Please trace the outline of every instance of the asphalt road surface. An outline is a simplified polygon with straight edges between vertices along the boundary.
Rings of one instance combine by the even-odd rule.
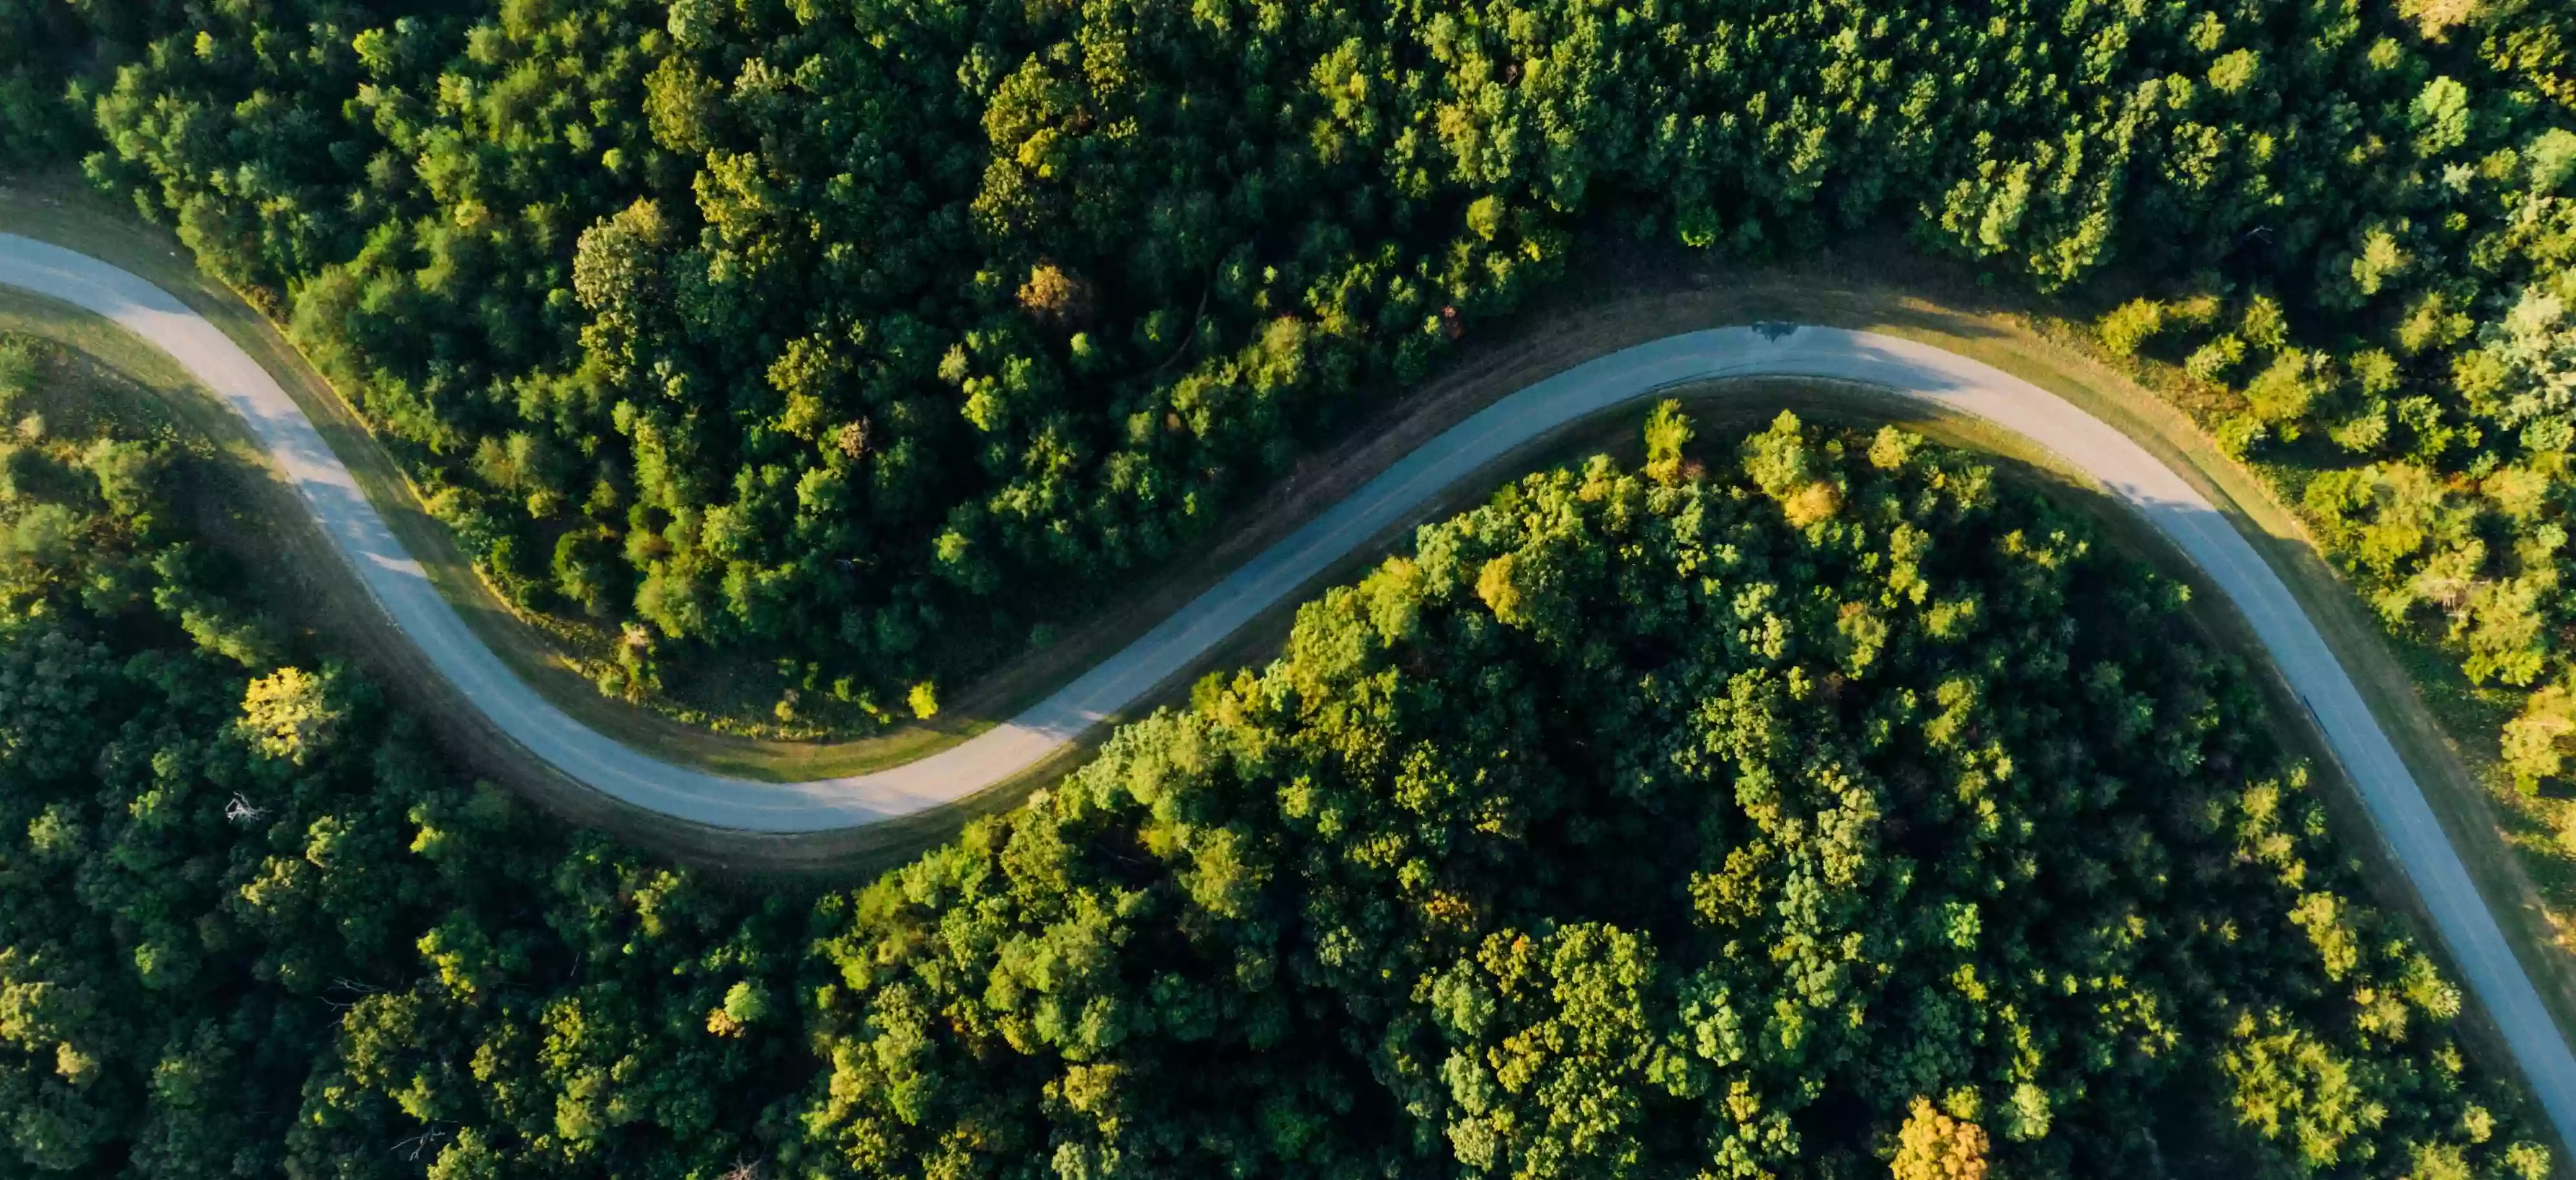
[[[813,832],[870,824],[961,799],[1027,769],[1147,693],[1374,536],[1404,521],[1454,483],[1567,423],[1689,383],[1735,377],[1806,377],[1865,383],[1944,410],[1972,415],[2023,436],[2140,511],[2233,601],[2318,724],[2419,893],[2475,994],[2502,1030],[2564,1142],[2576,1142],[2576,1063],[2411,776],[2321,636],[2269,566],[2204,497],[2128,437],[2055,396],[1986,365],[1915,342],[1834,328],[1755,325],[1670,336],[1585,363],[1523,389],[1450,428],[1245,565],[1126,648],[1016,718],[932,756],[871,774],[791,784],[730,779],[664,763],[584,728],[510,673],[441,597],[295,403],[263,369],[213,325],[141,278],[86,256],[16,235],[0,234],[0,281],[100,314],[164,351],[243,417],[379,604],[460,692],[512,739],[573,778],[628,803],[705,825],[758,832]]]

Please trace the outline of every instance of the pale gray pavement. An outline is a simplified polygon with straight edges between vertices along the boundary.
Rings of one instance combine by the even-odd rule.
[[[100,261],[23,237],[0,233],[0,281],[101,314],[166,352],[244,418],[382,607],[460,692],[511,738],[573,778],[628,803],[701,824],[760,832],[810,832],[866,825],[959,800],[1027,769],[1180,672],[1228,635],[1460,480],[1564,424],[1689,383],[1740,377],[1810,377],[1863,383],[2017,432],[2131,504],[2192,559],[2241,611],[2286,679],[2307,705],[2425,903],[2472,989],[2506,1036],[2563,1142],[2576,1142],[2576,1063],[2407,769],[2318,632],[2268,565],[2205,498],[2131,439],[2052,394],[1986,365],[1921,344],[1876,334],[1815,327],[1728,328],[1671,336],[1590,361],[1513,394],[1446,431],[1238,570],[1138,640],[1014,720],[925,759],[869,774],[788,785],[731,779],[662,763],[581,726],[509,672],[435,589],[294,402],[260,366],[214,326],[144,280]]]

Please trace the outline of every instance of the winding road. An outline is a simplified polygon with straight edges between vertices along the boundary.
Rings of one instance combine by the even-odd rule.
[[[2050,393],[1981,363],[1903,339],[1831,328],[1760,325],[1674,335],[1599,358],[1527,387],[1448,429],[1206,592],[1125,649],[1009,722],[919,761],[873,773],[786,785],[727,778],[660,762],[580,725],[512,674],[435,589],[304,414],[265,370],[213,325],[149,282],[106,263],[26,237],[0,233],[0,283],[83,307],[162,349],[244,419],[378,603],[456,689],[508,736],[573,779],[634,806],[709,826],[767,833],[813,832],[867,825],[958,801],[1027,770],[1188,667],[1226,637],[1461,479],[1567,423],[1686,384],[1745,377],[1817,378],[1871,385],[1941,410],[1970,415],[2025,437],[2138,510],[2235,604],[2318,724],[2425,903],[2468,983],[2503,1033],[2564,1143],[2576,1143],[2576,1063],[2415,782],[2327,644],[2270,567],[2201,494],[2128,437]]]

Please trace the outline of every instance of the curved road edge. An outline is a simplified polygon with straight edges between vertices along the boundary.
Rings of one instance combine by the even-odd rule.
[[[98,260],[18,235],[0,233],[0,281],[98,314],[164,351],[242,417],[374,599],[452,685],[506,735],[574,779],[622,801],[694,823],[765,833],[817,832],[875,824],[955,802],[1030,768],[1148,693],[1251,620],[1463,478],[1574,421],[1681,386],[1737,377],[1815,378],[1871,385],[1935,408],[1972,416],[2028,439],[2133,507],[2199,567],[2241,613],[2319,727],[2423,901],[2471,988],[2495,1022],[2564,1144],[2576,1144],[2576,1054],[2572,1056],[2414,780],[2347,674],[2274,571],[2201,493],[2124,434],[2036,386],[1978,362],[1903,339],[1839,329],[1765,324],[1674,335],[1601,357],[1522,389],[1451,427],[1237,570],[1139,639],[1021,715],[968,741],[903,767],[790,785],[731,779],[662,763],[581,726],[513,675],[439,594],[323,439],[274,379],[216,327],[149,282]]]

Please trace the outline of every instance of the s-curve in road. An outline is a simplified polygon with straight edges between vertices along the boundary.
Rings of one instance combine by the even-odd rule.
[[[1815,378],[1868,384],[1942,410],[1974,416],[2025,437],[2134,507],[2205,572],[2246,618],[2282,674],[2304,700],[2425,903],[2470,984],[2507,1039],[2564,1142],[2576,1143],[2576,1064],[2410,774],[2313,624],[2251,545],[2193,487],[2120,432],[2035,386],[1977,362],[1899,338],[1830,328],[1760,325],[1674,335],[1584,363],[1509,396],[1440,434],[1051,697],[1001,726],[914,763],[868,774],[788,785],[732,779],[660,762],[581,726],[513,675],[441,597],[295,403],[265,371],[214,326],[144,279],[88,257],[16,235],[0,234],[0,281],[101,314],[166,352],[243,417],[378,603],[460,693],[512,739],[572,778],[633,805],[709,826],[777,834],[864,826],[962,799],[1028,769],[1186,668],[1231,633],[1462,479],[1570,422],[1686,384],[1749,377]]]

